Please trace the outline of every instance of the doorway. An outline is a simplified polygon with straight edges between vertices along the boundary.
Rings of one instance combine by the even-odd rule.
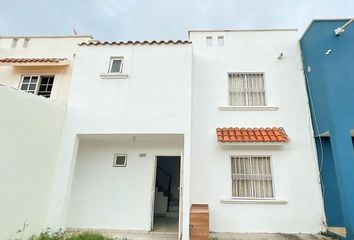
[[[155,232],[177,233],[178,231],[179,216],[180,194],[180,180],[181,158],[180,156],[157,156],[156,159],[155,182],[154,187],[155,194],[154,195],[154,207],[152,223],[152,230]]]

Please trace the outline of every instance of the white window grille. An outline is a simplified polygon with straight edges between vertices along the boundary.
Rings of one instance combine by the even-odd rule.
[[[238,198],[257,199],[270,199],[274,198],[273,179],[272,175],[271,158],[268,156],[231,156],[232,180],[232,197]]]
[[[31,75],[27,75],[22,77],[21,86],[20,85],[20,90],[30,93],[42,96],[48,98],[50,97],[54,81],[54,76],[49,76]]]
[[[224,46],[224,36],[218,36],[218,46]]]
[[[212,36],[206,36],[206,46],[212,46]]]
[[[264,73],[229,73],[229,106],[266,106],[265,92],[265,88]]]
[[[112,57],[110,61],[109,73],[122,73],[123,63],[123,58],[121,57]]]

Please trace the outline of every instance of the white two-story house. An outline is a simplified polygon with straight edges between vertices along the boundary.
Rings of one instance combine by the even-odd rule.
[[[124,236],[128,234],[165,234],[172,239],[189,239],[190,225],[190,208],[192,204],[209,204],[210,229],[216,236],[226,233],[318,233],[324,229],[324,217],[311,122],[297,34],[296,30],[250,30],[246,31],[189,31],[189,41],[154,41],[104,42],[92,40],[80,43],[75,56],[75,64],[66,102],[65,120],[55,161],[56,165],[50,178],[51,185],[42,226],[70,230],[97,230]]]

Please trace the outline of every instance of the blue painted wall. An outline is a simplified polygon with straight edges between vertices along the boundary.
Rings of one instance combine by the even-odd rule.
[[[317,149],[320,165],[322,160],[321,176],[324,192],[324,199],[327,222],[329,226],[345,226],[347,231],[347,239],[354,239],[354,156],[353,141],[350,132],[354,127],[354,24],[349,25],[343,34],[339,36],[334,35],[334,30],[346,23],[349,20],[338,20],[314,21],[309,27],[300,41],[303,57],[305,74],[307,79],[307,84],[311,110],[313,126],[315,132]],[[322,138],[321,143],[318,135],[322,133],[329,133],[329,138]],[[323,158],[321,155],[323,148]]]
[[[318,154],[318,162],[319,168],[321,175],[322,189],[322,193],[324,198],[325,214],[326,212],[327,224],[329,226],[336,227],[340,227],[344,226],[344,222],[341,205],[339,197],[339,193],[335,170],[334,162],[331,145],[329,137],[323,137],[321,138],[316,138],[316,146]]]

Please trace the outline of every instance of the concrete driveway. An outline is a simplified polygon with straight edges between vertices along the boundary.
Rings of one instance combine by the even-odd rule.
[[[212,240],[214,240],[213,237],[217,240],[331,240],[334,238],[327,237],[322,235],[308,234],[286,234],[278,233],[274,234],[248,233],[211,233],[210,235]]]

